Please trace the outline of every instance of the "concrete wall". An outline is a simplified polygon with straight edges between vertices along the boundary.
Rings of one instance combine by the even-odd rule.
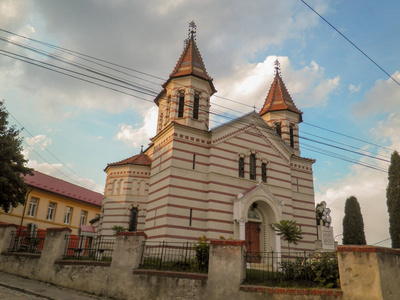
[[[170,272],[138,269],[143,248],[142,243],[145,238],[144,233],[121,233],[117,235],[112,262],[98,262],[61,260],[66,245],[65,235],[69,234],[70,230],[66,228],[62,229],[58,228],[48,229],[44,246],[41,254],[8,253],[5,244],[9,244],[12,227],[0,225],[0,244],[2,252],[0,256],[0,270],[6,272],[66,287],[89,292],[119,299],[223,299],[272,299],[276,300],[287,299],[342,299],[340,291],[326,290],[302,290],[248,286],[241,285],[245,277],[244,241],[226,240],[211,240],[210,251],[209,274]]]
[[[400,249],[394,249],[370,246],[338,246],[338,256],[341,285],[343,291],[347,299],[400,299]]]

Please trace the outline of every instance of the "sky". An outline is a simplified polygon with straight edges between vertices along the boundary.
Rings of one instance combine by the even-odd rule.
[[[194,20],[197,26],[196,40],[208,72],[213,77],[217,93],[211,100],[212,110],[219,113],[211,121],[213,127],[229,119],[262,107],[274,75],[274,60],[279,59],[283,79],[295,103],[303,112],[303,122],[300,126],[301,156],[317,159],[313,167],[316,204],[325,200],[332,212],[334,233],[340,245],[345,200],[354,195],[359,201],[364,220],[367,243],[390,247],[386,198],[387,174],[391,153],[400,147],[400,137],[397,133],[400,123],[400,86],[299,0],[273,1],[241,1],[237,0],[213,1],[168,0],[158,1],[99,0],[85,1],[48,0],[26,1],[0,0],[0,96],[10,114],[9,122],[22,130],[24,152],[30,167],[99,192],[103,192],[106,176],[104,169],[108,164],[138,154],[142,145],[146,148],[156,129],[157,106],[153,103],[154,95],[161,91],[161,85],[172,71],[183,49],[183,43],[187,36],[189,23]],[[395,80],[400,81],[399,38],[400,21],[398,17],[400,2],[392,0],[382,2],[370,0],[336,1],[305,1],[358,47]],[[119,87],[96,79],[101,76],[93,73],[83,81],[59,72],[82,78],[79,73],[90,74],[81,66],[93,68],[114,78],[120,78]],[[49,64],[38,66],[21,60],[34,59]],[[347,157],[352,163],[319,152],[334,151],[333,156]],[[87,55],[78,57],[53,46]],[[64,68],[54,72],[48,69],[54,65]],[[122,81],[131,83],[130,90],[125,88]],[[344,151],[329,145],[354,151]],[[362,156],[355,153],[362,152],[370,156]]]

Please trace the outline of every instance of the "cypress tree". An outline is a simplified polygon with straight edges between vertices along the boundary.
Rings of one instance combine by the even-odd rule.
[[[388,177],[387,198],[387,202],[389,217],[389,223],[390,227],[389,229],[392,242],[392,248],[400,248],[400,158],[398,152],[395,150],[391,157],[391,163],[389,168]]]
[[[364,224],[359,203],[358,202],[356,197],[352,196],[346,200],[345,207],[345,215],[343,219],[343,245],[366,245],[366,242],[364,230]]]

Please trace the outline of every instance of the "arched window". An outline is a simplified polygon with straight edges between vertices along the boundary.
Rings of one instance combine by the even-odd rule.
[[[129,231],[137,231],[138,215],[138,208],[135,207],[131,209],[131,211],[129,223]]]
[[[290,146],[293,147],[294,147],[294,130],[293,125],[290,125]]]
[[[262,180],[263,182],[267,182],[267,170],[266,163],[262,163],[261,166],[261,170]]]
[[[281,138],[282,136],[282,132],[281,129],[282,131],[281,127],[281,123],[276,123],[276,132]]]
[[[199,95],[197,94],[194,95],[193,113],[193,117],[194,119],[198,119],[199,109]]]
[[[118,194],[122,194],[123,188],[123,180],[122,178],[119,182],[118,190]]]
[[[170,108],[171,100],[171,96],[169,96],[167,100],[166,106],[165,121],[166,122],[168,122],[170,115]]]
[[[239,159],[239,167],[238,165],[239,173],[239,177],[244,178],[244,159],[245,158],[241,157]]]
[[[179,97],[178,114],[178,118],[179,118],[183,117],[184,109],[184,92],[180,92]]]
[[[256,158],[255,154],[251,154],[250,157],[250,179],[255,180],[256,178]]]
[[[112,184],[112,189],[111,193],[112,195],[116,194],[116,190],[117,180],[115,179]]]

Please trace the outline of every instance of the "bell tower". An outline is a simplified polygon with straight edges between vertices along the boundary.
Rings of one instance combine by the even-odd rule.
[[[216,91],[213,84],[213,80],[208,74],[196,43],[196,24],[192,21],[189,25],[189,30],[188,37],[185,41],[184,49],[174,69],[170,75],[168,80],[162,85],[163,89],[154,101],[159,108],[158,116],[157,135],[172,122],[207,131],[209,130],[209,120],[210,98]]]
[[[275,77],[263,106],[259,114],[269,126],[273,128],[276,132],[289,146],[295,150],[295,154],[299,156],[300,155],[299,142],[299,128],[298,124],[302,122],[302,112],[296,107],[282,79],[279,61],[275,60]]]

